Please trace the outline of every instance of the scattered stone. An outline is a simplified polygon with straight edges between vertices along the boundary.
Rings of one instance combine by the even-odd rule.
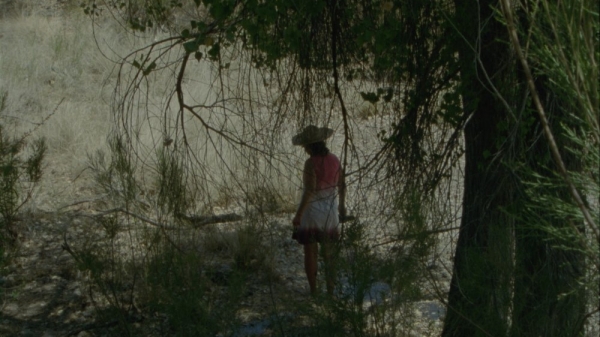
[[[26,317],[26,318],[35,316],[41,314],[44,310],[46,306],[46,302],[44,301],[37,301],[39,302],[30,303],[24,311],[20,313],[20,316]]]
[[[2,311],[3,313],[8,315],[11,316],[16,315],[19,311],[19,306],[18,304],[13,302],[8,302],[4,307]]]

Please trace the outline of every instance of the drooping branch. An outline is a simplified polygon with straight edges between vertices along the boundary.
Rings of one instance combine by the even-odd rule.
[[[332,46],[332,60],[334,84],[334,91],[340,103],[341,107],[344,131],[343,156],[343,169],[345,173],[347,165],[348,155],[347,155],[350,137],[349,136],[348,113],[339,86],[339,76],[337,59],[338,59],[337,51],[339,26],[338,9],[338,5],[337,0],[333,0],[330,11],[331,15],[332,28],[331,32]]]

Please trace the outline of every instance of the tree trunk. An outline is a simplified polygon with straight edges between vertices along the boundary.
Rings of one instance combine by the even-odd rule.
[[[506,136],[499,124],[507,117],[507,111],[491,88],[491,84],[501,89],[508,52],[505,44],[499,41],[506,35],[506,30],[493,17],[492,6],[497,2],[488,0],[479,2],[456,0],[457,21],[461,35],[467,40],[459,39],[459,54],[461,65],[461,77],[465,114],[473,113],[465,129],[465,171],[463,211],[448,300],[448,311],[444,323],[443,336],[505,336],[508,330],[508,310],[510,303],[510,282],[512,270],[512,225],[502,209],[510,198],[510,185],[506,183],[506,170],[501,162],[502,154],[501,148]]]
[[[492,8],[497,2],[492,0],[478,1],[456,0],[457,24],[461,34],[459,52],[465,113],[472,115],[465,129],[465,172],[463,212],[448,301],[448,311],[444,324],[443,336],[577,336],[582,333],[585,304],[585,293],[581,282],[585,275],[585,258],[573,227],[582,227],[566,215],[554,210],[558,205],[542,202],[538,195],[553,197],[560,201],[570,200],[567,190],[557,177],[555,166],[544,138],[539,131],[539,124],[526,112],[514,119],[499,99],[501,95],[513,109],[528,97],[524,85],[520,85],[514,62],[510,61],[510,50],[507,43],[506,29],[493,17]],[[538,78],[537,86],[541,97],[546,98],[546,107],[556,135],[560,129],[559,123],[569,123],[568,113],[560,105],[560,100],[548,86],[549,79]],[[536,177],[542,177],[553,184],[537,186],[532,197],[531,186],[512,177]],[[579,158],[564,158],[571,170],[577,170]],[[558,143],[567,144],[567,139],[560,139]]]

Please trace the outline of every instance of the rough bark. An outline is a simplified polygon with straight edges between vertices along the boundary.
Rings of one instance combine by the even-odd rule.
[[[507,111],[494,89],[502,84],[507,52],[505,44],[499,42],[506,31],[493,17],[492,7],[496,1],[480,1],[478,7],[474,1],[456,0],[459,34],[465,38],[460,40],[461,78],[465,113],[472,115],[465,129],[465,173],[462,221],[454,261],[454,267],[448,300],[448,311],[444,324],[443,336],[505,336],[508,329],[507,317],[510,299],[511,249],[511,224],[502,210],[509,200],[510,190],[506,183],[506,170],[502,164],[502,140],[506,138],[499,123],[507,118]]]
[[[461,63],[461,81],[465,114],[473,114],[465,129],[465,176],[462,222],[455,255],[453,275],[448,300],[448,309],[442,336],[577,336],[582,333],[585,304],[585,293],[581,282],[585,275],[585,260],[581,245],[572,229],[583,225],[570,223],[573,219],[552,210],[555,205],[540,203],[540,199],[532,198],[529,185],[519,178],[541,177],[554,183],[537,189],[536,193],[554,197],[558,200],[570,200],[567,187],[558,179],[548,144],[541,133],[540,121],[532,119],[535,114],[526,109],[530,96],[511,54],[506,29],[494,18],[492,8],[498,4],[494,0],[477,1],[456,0],[458,29],[460,37],[459,56]],[[560,129],[559,125],[571,122],[558,97],[549,86],[550,79],[539,77],[536,84],[555,133]],[[565,162],[570,171],[577,170],[579,158],[565,157]],[[558,138],[558,142],[564,146],[569,140]]]

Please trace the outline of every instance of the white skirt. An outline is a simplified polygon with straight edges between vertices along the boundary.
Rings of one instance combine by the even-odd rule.
[[[296,228],[293,236],[299,243],[304,244],[315,242],[323,242],[325,239],[333,241],[339,239],[339,224],[338,205],[336,188],[318,191],[310,201],[302,215],[300,226]]]

